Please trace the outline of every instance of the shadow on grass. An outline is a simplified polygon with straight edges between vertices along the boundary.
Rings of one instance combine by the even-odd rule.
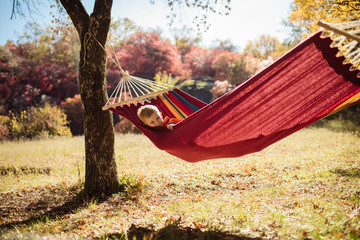
[[[56,186],[38,187],[30,189],[21,189],[6,193],[0,193],[0,235],[5,234],[8,230],[16,228],[19,226],[30,225],[37,222],[41,222],[56,219],[65,215],[73,213],[79,209],[88,206],[88,202],[83,191],[83,186],[79,185],[68,188],[60,185]],[[162,229],[156,230],[149,228],[140,227],[133,225],[128,229],[127,234],[108,234],[105,239],[116,239],[121,240],[125,239],[152,240],[169,240],[173,239],[194,240],[198,239],[207,240],[217,239],[234,240],[253,240],[262,238],[251,238],[220,231],[218,230],[202,230],[198,228],[185,227],[178,224],[171,223]],[[35,235],[26,239],[37,239]],[[11,234],[9,239],[16,239],[16,236],[12,237]]]
[[[352,133],[358,135],[356,136],[360,136],[359,128],[360,112],[359,110],[352,118],[350,118],[344,117],[344,116],[343,112],[338,113],[333,116],[328,117],[324,119],[319,120],[311,124],[308,128],[324,128],[336,133]],[[349,113],[351,112],[346,112]]]
[[[356,178],[360,178],[360,169],[358,168],[350,168],[346,169],[337,169],[333,171],[335,173],[341,176],[345,177]]]
[[[214,230],[203,231],[199,229],[187,227],[182,227],[175,224],[170,224],[161,229],[155,231],[152,229],[141,227],[137,227],[133,224],[128,231],[127,236],[121,235],[120,234],[108,235],[108,239],[125,239],[148,240],[176,240],[180,239],[185,240],[216,240],[220,239],[227,240],[259,240],[263,238],[251,238]]]
[[[38,221],[42,221],[45,219],[51,219],[68,214],[79,208],[87,205],[82,185],[78,185],[68,188],[59,185],[59,186],[36,187],[29,189],[19,189],[19,190],[6,193],[0,193],[0,233],[5,230],[15,228],[20,225],[27,225]]]

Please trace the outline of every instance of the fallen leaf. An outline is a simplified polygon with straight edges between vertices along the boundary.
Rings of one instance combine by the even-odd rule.
[[[334,232],[332,235],[335,237],[339,238],[343,238],[344,237],[344,233],[340,232]]]
[[[194,222],[192,223],[196,226],[195,227],[199,229],[199,228],[203,228],[207,227],[207,224],[203,224],[198,222]]]
[[[344,200],[340,200],[340,202],[348,206],[352,206],[352,204]]]

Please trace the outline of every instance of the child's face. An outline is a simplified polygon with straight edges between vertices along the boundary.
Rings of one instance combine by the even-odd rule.
[[[163,124],[163,120],[160,114],[161,113],[154,112],[156,113],[153,113],[150,117],[146,119],[145,124],[151,127],[161,127]]]

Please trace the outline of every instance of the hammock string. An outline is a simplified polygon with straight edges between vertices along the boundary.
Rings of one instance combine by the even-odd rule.
[[[88,31],[87,35],[92,37],[107,54],[112,61],[119,69],[122,77],[110,96],[105,106],[108,106],[114,104],[119,104],[123,101],[128,101],[134,98],[139,100],[148,98],[146,95],[162,91],[173,88],[173,86],[168,84],[138,77],[132,76],[126,71],[122,68],[119,60],[115,51],[111,45],[112,54],[108,52],[108,50],[94,37],[95,36]],[[89,39],[87,36],[86,40],[87,42]],[[155,95],[150,97],[157,96]]]

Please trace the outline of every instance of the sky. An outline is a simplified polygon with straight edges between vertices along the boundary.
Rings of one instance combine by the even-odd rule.
[[[290,5],[293,0],[258,0],[254,1],[246,0],[232,0],[230,5],[231,9],[229,16],[222,16],[212,14],[208,16],[208,22],[210,22],[210,29],[205,32],[200,32],[202,41],[201,45],[205,47],[210,47],[217,39],[222,41],[229,40],[234,45],[241,49],[245,47],[248,41],[254,40],[262,34],[266,34],[276,37],[281,41],[288,37],[287,29],[282,25],[282,21],[287,19],[290,12]],[[196,26],[192,22],[195,12],[188,11],[184,11],[182,16],[175,24],[170,27],[168,25],[169,21],[166,16],[169,14],[169,9],[165,4],[165,0],[155,0],[155,4],[151,4],[149,0],[114,0],[112,11],[112,18],[116,20],[127,17],[145,30],[158,28],[162,29],[162,37],[171,38],[170,28],[181,28],[185,25],[190,28],[194,29],[194,37],[198,32]],[[34,15],[23,18],[19,16],[10,20],[12,7],[12,0],[1,0],[0,5],[0,45],[4,45],[9,40],[16,41],[24,30],[25,23],[34,21],[43,26],[51,25],[50,6],[45,6],[46,1],[40,6],[39,10],[41,14]],[[83,4],[90,14],[93,8],[94,0],[83,0]]]

